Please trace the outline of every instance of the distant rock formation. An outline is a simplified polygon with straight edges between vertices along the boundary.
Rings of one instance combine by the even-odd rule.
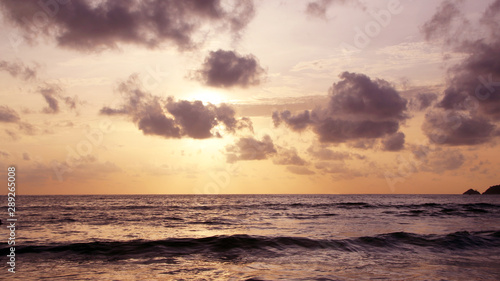
[[[500,194],[500,185],[495,185],[497,186],[492,186],[488,188],[485,192],[481,193],[484,195],[486,194],[487,195],[496,194]]]
[[[467,191],[462,194],[464,195],[480,195],[481,193],[476,190],[472,189],[471,189],[467,190]]]

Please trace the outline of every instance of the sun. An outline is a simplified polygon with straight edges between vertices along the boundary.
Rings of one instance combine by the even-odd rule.
[[[200,89],[193,92],[187,96],[187,100],[195,101],[196,100],[202,101],[205,105],[206,104],[210,103],[215,105],[223,103],[225,99],[224,95],[219,92],[209,89]]]

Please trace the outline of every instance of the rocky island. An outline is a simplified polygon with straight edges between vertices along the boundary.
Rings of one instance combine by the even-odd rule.
[[[484,195],[496,195],[500,194],[500,185],[496,185],[494,186],[490,186],[486,191],[482,193]],[[472,188],[463,193],[463,195],[479,195],[481,194],[480,192]]]
[[[483,195],[500,194],[500,185],[497,185],[489,187],[486,191],[482,193]]]
[[[467,191],[462,194],[464,195],[480,195],[481,193],[476,190],[472,189],[471,189],[467,190]]]

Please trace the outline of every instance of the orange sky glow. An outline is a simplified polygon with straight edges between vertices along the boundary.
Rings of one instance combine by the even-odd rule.
[[[1,28],[0,59],[0,167],[7,175],[7,167],[16,166],[19,194],[235,194],[272,193],[299,194],[308,193],[331,194],[454,194],[473,188],[482,191],[499,182],[500,154],[498,149],[500,113],[500,32],[495,23],[500,7],[499,1],[411,1],[399,0],[359,1],[259,1],[152,1],[147,5],[140,1],[54,1],[41,4],[37,1],[1,1],[0,8]]]

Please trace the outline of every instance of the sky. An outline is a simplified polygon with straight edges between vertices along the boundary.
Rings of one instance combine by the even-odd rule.
[[[313,0],[190,0],[180,1],[46,0],[0,1],[0,84],[0,167],[7,175],[7,167],[16,166],[17,192],[21,194],[238,194],[270,193],[307,194],[457,194],[471,188],[483,191],[499,182],[500,88],[500,1],[381,0],[377,1]]]

